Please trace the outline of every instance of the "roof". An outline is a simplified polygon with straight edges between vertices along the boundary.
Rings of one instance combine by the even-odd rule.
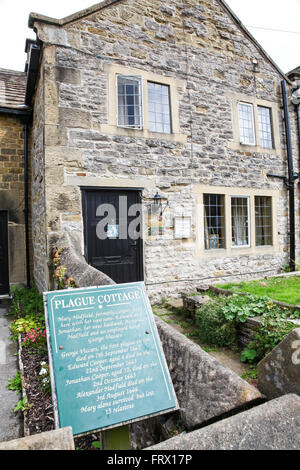
[[[119,3],[127,1],[125,0],[104,0],[99,3],[68,16],[61,19],[57,19],[49,17],[35,13],[30,13],[28,21],[28,25],[30,28],[34,28],[34,22],[40,22],[55,25],[60,27],[64,26],[70,23],[81,19],[87,16],[112,5]],[[279,67],[262,47],[247,29],[236,15],[227,4],[224,0],[218,0],[220,4],[228,13],[241,30],[256,47],[258,50],[265,58],[287,82],[290,82],[289,79]]]
[[[300,76],[300,66],[299,66],[294,69],[290,71],[286,74],[290,79],[291,80],[293,80],[295,78],[299,78]]]
[[[26,72],[21,72],[3,69],[0,69],[0,107],[9,108],[18,108],[23,107],[25,102],[26,82]]]

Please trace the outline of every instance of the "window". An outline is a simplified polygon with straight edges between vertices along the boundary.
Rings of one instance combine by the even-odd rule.
[[[274,149],[272,123],[272,115],[271,108],[264,106],[256,105],[240,101],[238,104],[238,119],[240,143],[244,145],[259,146],[265,149]]]
[[[249,197],[233,196],[231,199],[231,218],[232,240],[232,247],[248,246],[250,245],[249,234]]]
[[[271,197],[265,196],[255,196],[255,226],[256,246],[263,246],[272,245],[272,201]]]
[[[253,106],[250,104],[242,102],[238,102],[238,107],[239,127],[240,133],[240,143],[247,145],[255,145],[255,134],[254,125]]]
[[[140,129],[143,125],[142,100],[141,81],[141,77],[135,77],[119,75],[117,77],[117,94],[118,116],[118,126],[123,127],[135,128]]]
[[[273,147],[272,125],[271,118],[271,112],[270,108],[265,107],[261,106],[258,106],[257,109],[258,113],[259,133],[260,139],[260,143],[261,147],[266,148],[272,149]]]
[[[225,234],[224,199],[224,195],[212,194],[204,194],[204,233],[205,249],[225,248]]]
[[[153,132],[171,133],[170,105],[169,90],[169,86],[151,82],[148,82],[148,116],[149,130]]]

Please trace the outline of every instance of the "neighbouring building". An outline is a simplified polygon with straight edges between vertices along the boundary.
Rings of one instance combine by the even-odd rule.
[[[47,290],[52,286],[51,255],[54,239],[67,232],[80,241],[86,261],[118,282],[144,281],[151,297],[174,295],[204,282],[253,278],[278,273],[289,258],[290,243],[288,173],[288,130],[291,134],[290,140],[295,172],[299,171],[299,158],[297,121],[292,105],[290,109],[289,129],[285,128],[282,83],[291,91],[291,83],[222,0],[107,0],[60,20],[32,13],[28,25],[36,31],[37,41],[28,43],[27,103],[33,110],[30,138],[32,249],[31,253],[33,277],[40,291]],[[299,222],[299,191],[295,183],[295,222]],[[299,234],[296,230],[296,256],[299,256]],[[109,207],[114,207],[115,213],[109,215]],[[106,235],[101,238],[101,227]]]
[[[0,297],[9,293],[9,286],[26,283],[26,261],[25,224],[24,177],[24,123],[27,122],[28,116],[24,106],[26,85],[26,73],[0,69]]]

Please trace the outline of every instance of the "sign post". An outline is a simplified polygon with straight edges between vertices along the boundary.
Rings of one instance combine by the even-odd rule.
[[[44,299],[52,388],[56,427],[72,426],[73,435],[77,436],[92,432],[108,430],[125,426],[133,422],[178,409],[178,405],[149,302],[143,282],[56,291],[44,293]]]

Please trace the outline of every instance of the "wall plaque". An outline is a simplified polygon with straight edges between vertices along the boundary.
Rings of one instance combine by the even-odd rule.
[[[52,381],[53,400],[56,410],[56,427],[72,426],[74,436],[92,431],[108,429],[178,409],[177,401],[159,338],[150,305],[143,282],[132,283],[107,286],[63,290],[44,293],[44,299],[48,340],[49,358]]]
[[[185,217],[178,216],[174,217],[174,238],[177,239],[186,239],[191,238],[191,217]]]

